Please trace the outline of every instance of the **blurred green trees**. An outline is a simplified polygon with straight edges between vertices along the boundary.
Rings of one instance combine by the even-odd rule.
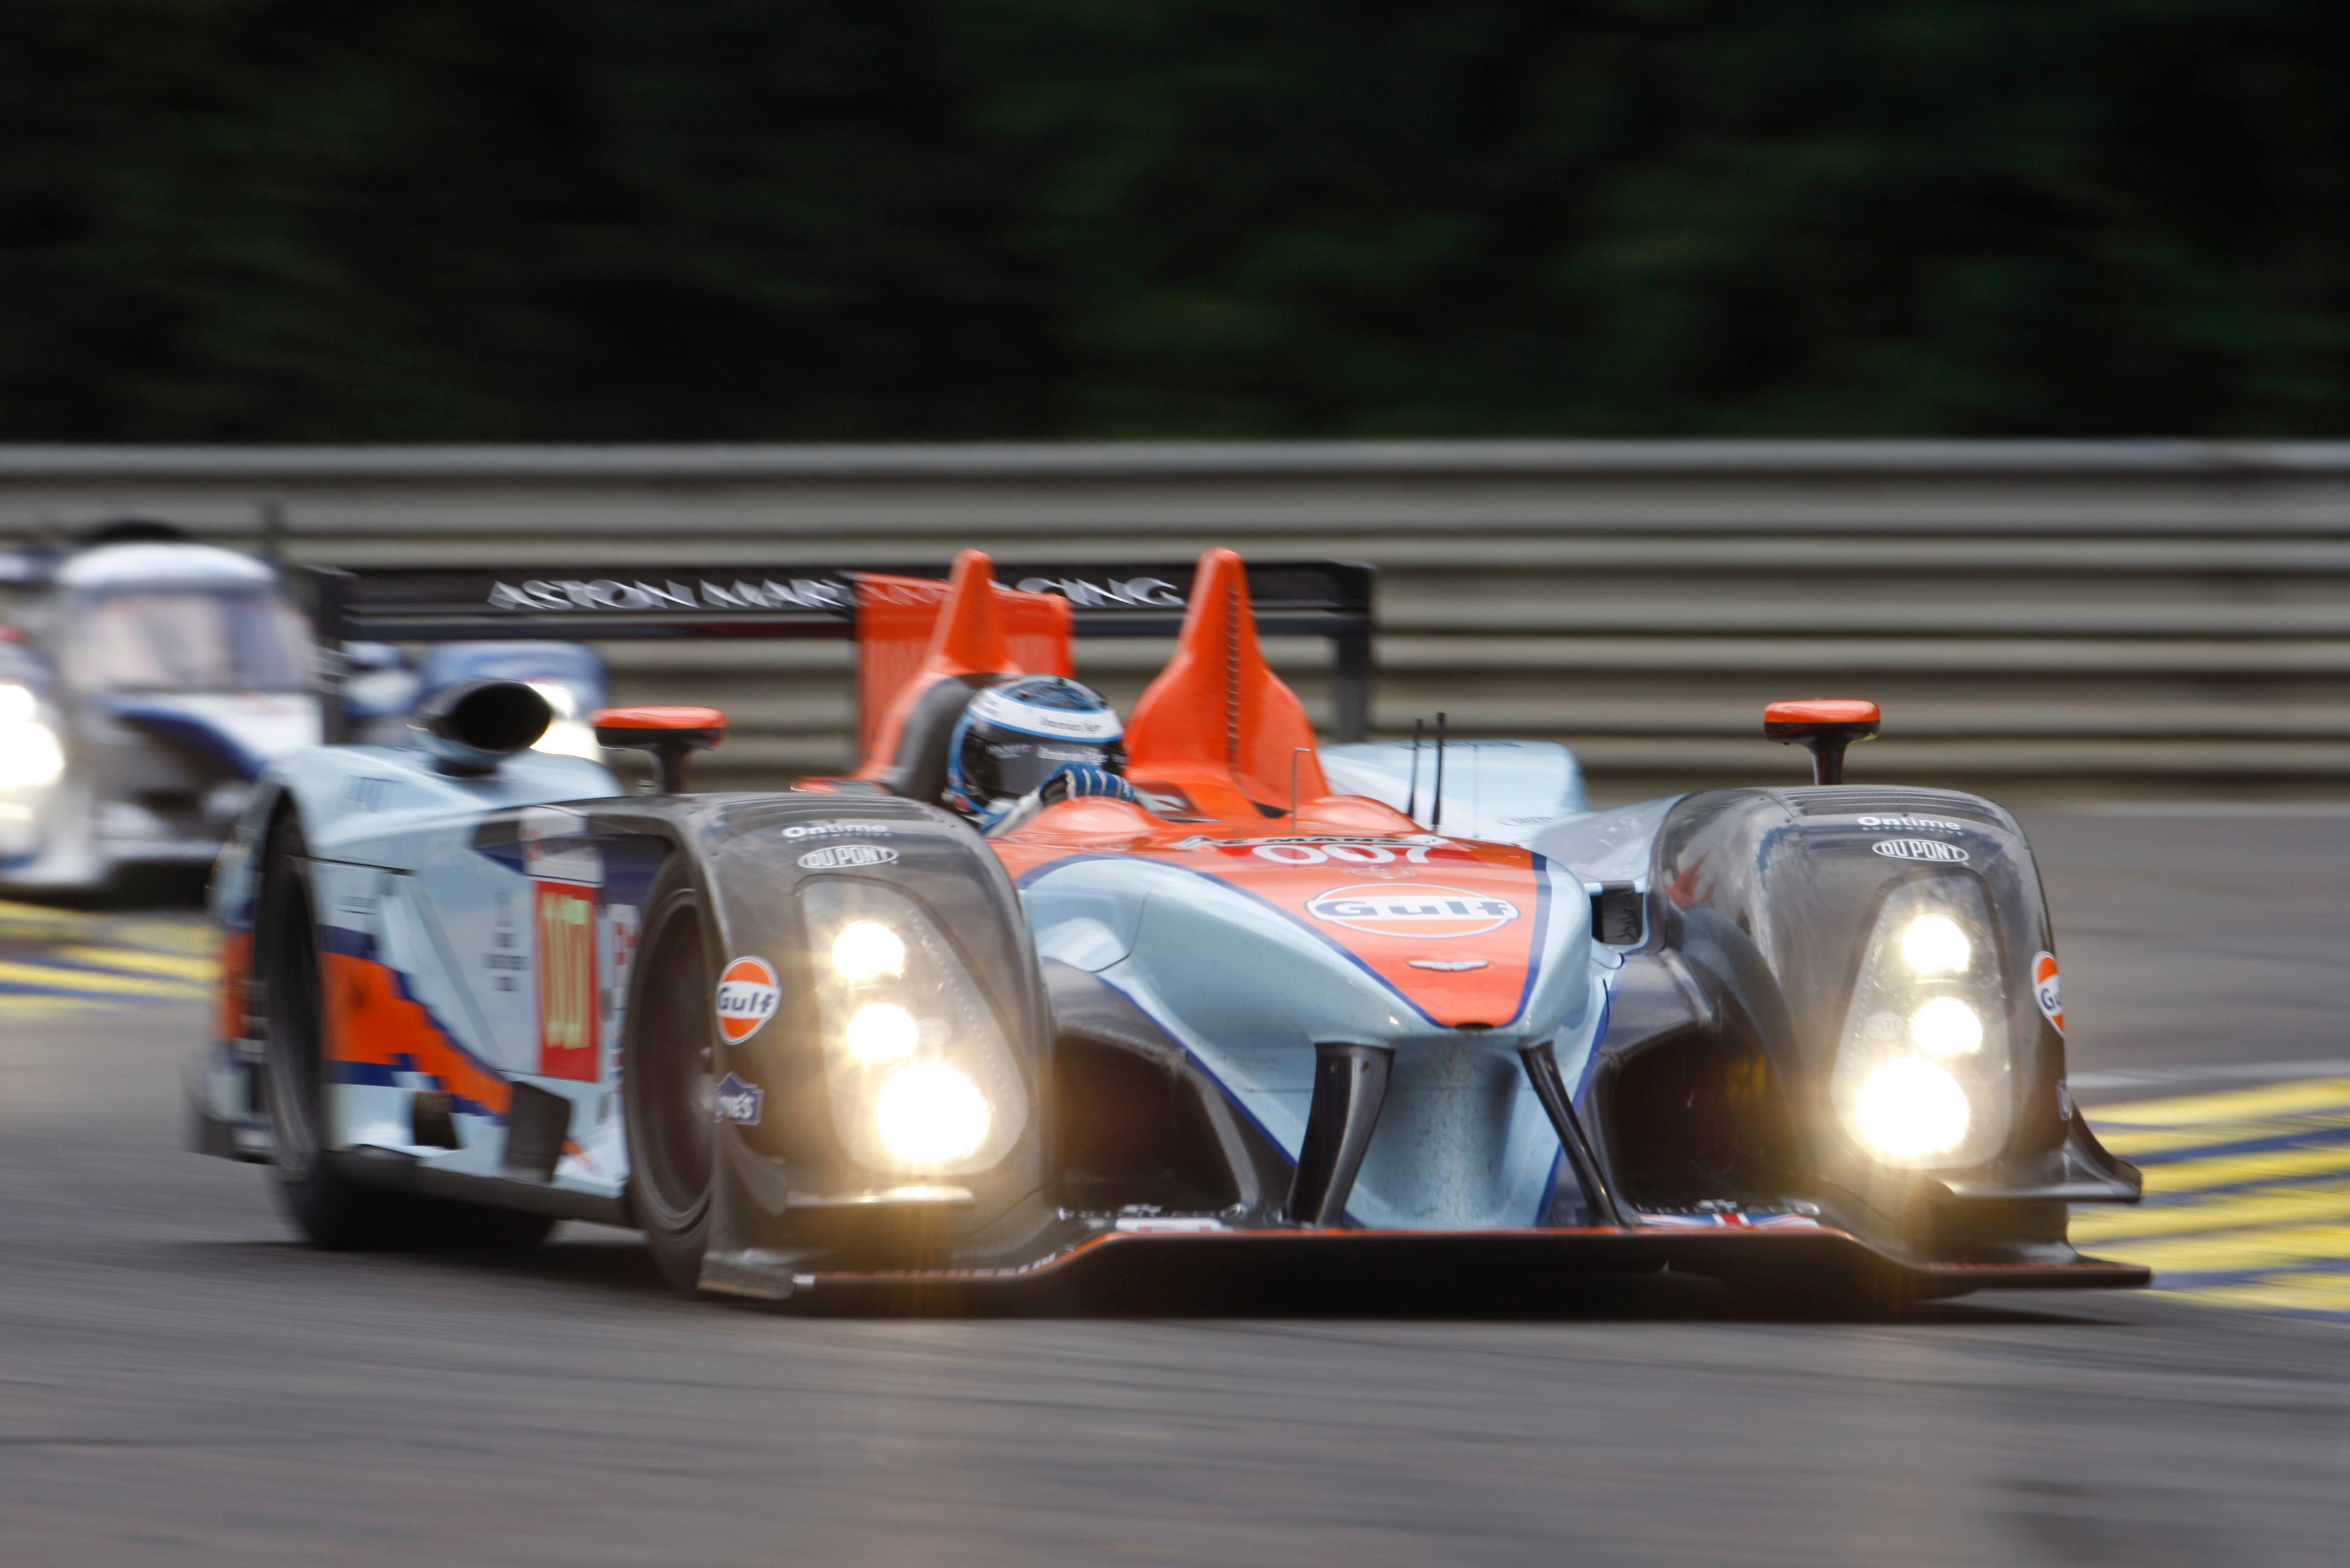
[[[2350,10],[2309,0],[1457,0],[1441,6],[1375,0],[11,0],[0,25],[0,440],[709,440],[1155,435],[2340,433],[2350,428]]]

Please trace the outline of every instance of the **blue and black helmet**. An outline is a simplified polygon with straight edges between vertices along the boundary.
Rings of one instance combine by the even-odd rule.
[[[1122,775],[1125,765],[1122,726],[1115,711],[1097,692],[1072,680],[1056,676],[1021,676],[986,689],[971,700],[949,745],[947,803],[967,813],[984,815],[998,803],[1023,797],[1064,767],[1075,764]]]

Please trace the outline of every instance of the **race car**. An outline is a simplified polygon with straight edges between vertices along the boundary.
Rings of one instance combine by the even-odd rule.
[[[1764,733],[1813,750],[1814,784],[1723,789],[1593,811],[1567,751],[1538,741],[1322,740],[1259,649],[1264,625],[1341,639],[1336,710],[1351,728],[1367,712],[1368,568],[1324,562],[1256,566],[1213,549],[1192,567],[1006,570],[966,551],[945,580],[881,572],[357,573],[325,586],[335,636],[855,635],[864,755],[853,774],[774,793],[692,794],[691,756],[724,740],[725,716],[704,708],[601,711],[598,740],[655,759],[657,793],[627,794],[597,761],[531,751],[552,715],[527,684],[487,680],[448,688],[417,715],[421,748],[320,747],[273,763],[222,857],[213,894],[224,951],[219,1030],[194,1084],[200,1147],[267,1164],[296,1224],[324,1247],[528,1245],[562,1216],[639,1228],[673,1284],[764,1301],[993,1295],[1222,1278],[1503,1278],[1537,1290],[1577,1275],[1697,1274],[1755,1294],[1912,1300],[1983,1289],[2135,1286],[2146,1270],[2082,1257],[2066,1241],[2068,1204],[2136,1200],[2138,1174],[2102,1148],[2066,1095],[2055,948],[2032,856],[2012,815],[1973,794],[1842,784],[1843,753],[1879,723],[1867,702],[1774,704]],[[1069,692],[1073,636],[1180,620],[1172,659],[1123,720]],[[1010,759],[1045,779],[1015,802],[973,800],[972,771]]]
[[[254,556],[188,541],[167,524],[134,522],[101,529],[73,549],[0,555],[0,884],[56,890],[100,889],[125,867],[208,866],[244,805],[255,779],[273,757],[321,740],[310,634],[275,566]]]

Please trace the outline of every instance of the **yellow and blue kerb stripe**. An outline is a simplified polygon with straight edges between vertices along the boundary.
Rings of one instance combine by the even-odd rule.
[[[2155,1286],[2199,1301],[2256,1309],[2350,1316],[2350,1076],[2295,1080],[2230,1091],[2103,1106],[2087,1113],[2102,1142],[2144,1171],[2147,1199],[2137,1208],[2075,1208],[2070,1231],[2075,1245],[2087,1251],[2146,1265],[2156,1271]]]
[[[112,918],[0,901],[0,1020],[25,1022],[110,1006],[203,1000],[210,996],[217,971],[212,932],[194,918]]]

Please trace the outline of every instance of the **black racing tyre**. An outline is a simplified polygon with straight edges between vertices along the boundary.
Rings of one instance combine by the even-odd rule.
[[[324,981],[304,835],[298,818],[288,812],[270,834],[255,934],[255,960],[265,1044],[264,1094],[276,1143],[274,1192],[294,1223],[315,1246],[332,1251],[510,1251],[536,1246],[553,1227],[552,1218],[368,1186],[338,1174],[326,1155]]]
[[[696,1290],[711,1231],[717,1143],[713,1076],[715,1040],[712,1002],[716,983],[713,951],[702,902],[681,862],[674,859],[657,879],[645,905],[644,935],[634,963],[627,1017],[622,1074],[631,1209],[664,1279],[683,1292]]]

